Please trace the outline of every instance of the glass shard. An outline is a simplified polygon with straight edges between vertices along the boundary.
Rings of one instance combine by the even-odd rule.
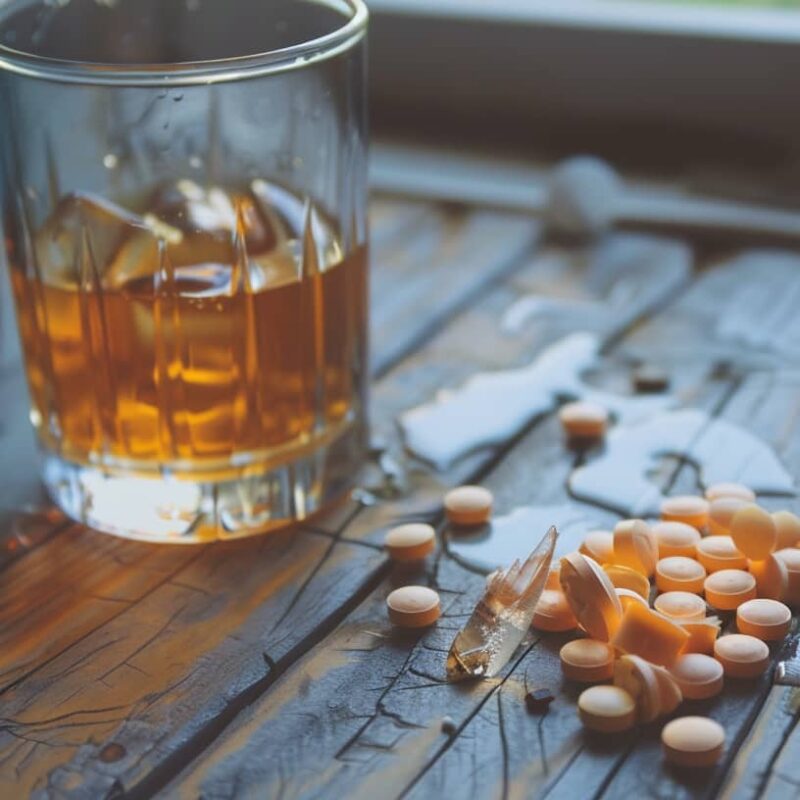
[[[498,571],[489,576],[485,591],[465,626],[456,635],[447,658],[447,677],[452,681],[475,677],[490,677],[497,674],[508,661],[527,633],[550,568],[558,534],[556,527],[551,527],[524,563],[517,560],[507,569]]]

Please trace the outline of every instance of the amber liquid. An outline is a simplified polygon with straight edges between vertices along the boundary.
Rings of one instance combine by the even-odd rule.
[[[123,218],[117,208],[91,198],[68,198],[34,236],[31,257],[12,259],[12,278],[31,393],[34,424],[47,447],[80,464],[120,465],[128,469],[219,476],[279,464],[334,438],[360,417],[366,361],[366,253],[363,245],[353,245],[347,254],[333,224],[289,193],[261,183],[261,191],[211,192],[192,186],[155,192],[136,217]]]

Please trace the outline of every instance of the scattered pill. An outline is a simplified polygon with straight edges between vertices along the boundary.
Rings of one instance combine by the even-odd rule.
[[[459,526],[476,526],[485,524],[491,517],[493,502],[493,495],[489,490],[478,486],[460,486],[446,493],[444,497],[444,504],[447,517],[452,524]]]
[[[532,714],[542,714],[546,712],[556,696],[548,689],[539,689],[525,693],[525,702],[528,712]]]
[[[629,729],[634,725],[636,717],[636,708],[634,700],[628,692],[616,686],[604,685],[590,687],[583,691],[577,700],[580,719],[587,728],[606,733],[619,732]]]
[[[617,630],[611,640],[612,644],[625,653],[638,655],[653,663],[668,666],[673,663],[689,638],[688,633],[678,624],[654,611],[635,604],[630,604],[624,614]]]
[[[670,714],[679,706],[683,699],[683,696],[679,686],[667,669],[658,665],[651,665],[659,685],[661,709],[661,714],[666,715]]]
[[[708,655],[697,653],[689,653],[680,656],[670,668],[669,671],[680,687],[683,697],[689,699],[705,699],[718,695],[722,689],[724,671],[720,662]]]
[[[660,368],[650,365],[641,365],[633,372],[633,390],[640,394],[660,393],[664,392],[669,388],[670,382],[669,374]]]
[[[572,630],[578,627],[578,623],[562,590],[558,589],[544,589],[535,608],[532,625],[539,630],[554,632],[560,632]]]
[[[710,535],[729,535],[732,520],[734,515],[740,510],[748,506],[749,502],[741,498],[735,497],[720,497],[710,502],[708,524],[707,528]]]
[[[614,561],[614,540],[612,531],[597,530],[587,533],[579,549],[580,552],[592,558],[600,564],[611,563]]]
[[[659,716],[661,712],[661,690],[652,665],[641,657],[634,655],[623,655],[613,664],[614,685],[626,690],[634,699],[636,705],[638,722],[649,723]]]
[[[638,594],[645,599],[649,599],[650,589],[650,584],[648,580],[642,573],[628,567],[616,564],[605,564],[603,568],[615,588],[624,588],[632,591]]]
[[[613,647],[606,642],[590,639],[576,639],[562,646],[559,654],[564,676],[571,680],[587,683],[599,682],[610,679],[613,675],[615,654]]]
[[[738,607],[736,617],[737,627],[740,633],[753,636],[763,641],[778,641],[783,639],[788,633],[791,627],[792,617],[791,610],[784,604],[775,600],[767,599],[754,599],[746,602]]]
[[[765,559],[775,548],[777,533],[776,525],[772,517],[768,512],[756,505],[750,504],[739,510],[734,515],[730,524],[730,535],[737,549],[748,558],[756,561]]]
[[[762,674],[767,668],[769,664],[769,649],[764,642],[750,635],[742,634],[728,634],[717,639],[714,646],[714,656],[722,665],[726,676],[738,678],[754,678]]]
[[[689,639],[684,647],[683,653],[700,653],[709,655],[713,653],[715,641],[718,637],[721,625],[719,618],[713,616],[701,621],[684,622],[680,624],[689,635]]]
[[[773,513],[772,517],[776,527],[777,536],[775,549],[778,550],[800,545],[800,517],[789,511],[784,510]]]
[[[615,563],[628,567],[637,571],[648,577],[653,574],[658,557],[658,544],[655,536],[648,525],[642,520],[636,519],[620,521],[614,528],[614,557]]]
[[[733,610],[737,608],[743,603],[756,597],[756,581],[753,575],[743,570],[735,569],[725,569],[713,573],[706,578],[704,585],[705,598],[709,605],[720,610]]]
[[[407,562],[418,561],[423,559],[435,549],[435,530],[431,525],[420,523],[411,523],[392,528],[387,534],[384,541],[385,546],[392,558],[397,561]]]
[[[562,589],[577,620],[592,638],[607,642],[611,637],[619,625],[622,614],[622,608],[619,599],[609,578],[598,564],[591,559],[579,553],[572,553],[562,558],[560,577]]]
[[[787,585],[785,593],[781,599],[786,603],[790,605],[800,605],[800,548],[796,547],[791,547],[779,550],[774,553],[775,557],[783,563],[787,571]]]
[[[747,569],[747,558],[738,549],[730,536],[717,535],[719,536],[709,536],[701,540],[697,546],[697,559],[709,573],[725,569]]]
[[[651,529],[656,538],[658,549],[658,559],[676,556],[694,558],[696,554],[696,546],[701,537],[699,531],[695,528],[682,522],[660,522],[653,525]]]
[[[628,603],[635,602],[649,609],[648,600],[638,593],[626,588],[614,588],[621,604],[623,615]]]
[[[656,572],[655,579],[657,588],[662,592],[675,591],[684,591],[698,594],[703,592],[703,584],[707,574],[703,565],[691,558],[680,556],[674,556],[659,560],[656,566]]]
[[[438,593],[428,587],[420,586],[405,586],[392,591],[388,596],[386,600],[390,620],[395,624],[402,627],[413,628],[425,627],[434,623],[441,614],[440,599]]]
[[[754,502],[756,498],[756,494],[748,487],[738,483],[726,482],[722,482],[707,487],[705,491],[705,498],[711,502],[720,498],[726,497],[739,498],[750,503]]]
[[[602,438],[605,434],[608,424],[608,410],[595,403],[581,401],[568,403],[561,407],[558,415],[565,433],[569,440],[593,440]]]
[[[762,561],[748,561],[748,570],[756,580],[758,597],[776,600],[783,600],[787,593],[788,585],[788,571],[784,562],[773,553]]]
[[[664,726],[661,736],[665,757],[667,761],[679,766],[690,767],[711,767],[719,761],[723,753],[725,740],[725,730],[720,724],[708,718],[699,716],[688,716],[672,720]]]
[[[676,622],[687,622],[704,620],[706,615],[706,605],[704,601],[698,594],[682,591],[672,591],[661,594],[657,597],[654,603],[655,610]]]
[[[708,521],[709,502],[703,498],[691,495],[682,495],[666,498],[661,505],[661,520],[666,521],[676,521],[691,525],[699,530],[705,529]]]

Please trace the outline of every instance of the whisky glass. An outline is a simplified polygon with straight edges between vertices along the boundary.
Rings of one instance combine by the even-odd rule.
[[[30,394],[30,417],[42,450],[42,478],[52,498],[71,518],[106,532],[150,541],[182,543],[234,538],[283,527],[322,510],[348,490],[361,460],[366,439],[367,285],[365,66],[366,7],[357,0],[0,0],[0,219]]]

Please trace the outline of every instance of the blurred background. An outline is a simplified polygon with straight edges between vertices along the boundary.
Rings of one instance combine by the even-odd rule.
[[[676,182],[689,191],[792,205],[800,199],[800,0],[436,0],[371,0],[370,101],[377,163],[382,143],[398,141],[519,159],[545,166],[577,151],[605,157],[628,177]],[[375,182],[390,181],[379,166]]]

